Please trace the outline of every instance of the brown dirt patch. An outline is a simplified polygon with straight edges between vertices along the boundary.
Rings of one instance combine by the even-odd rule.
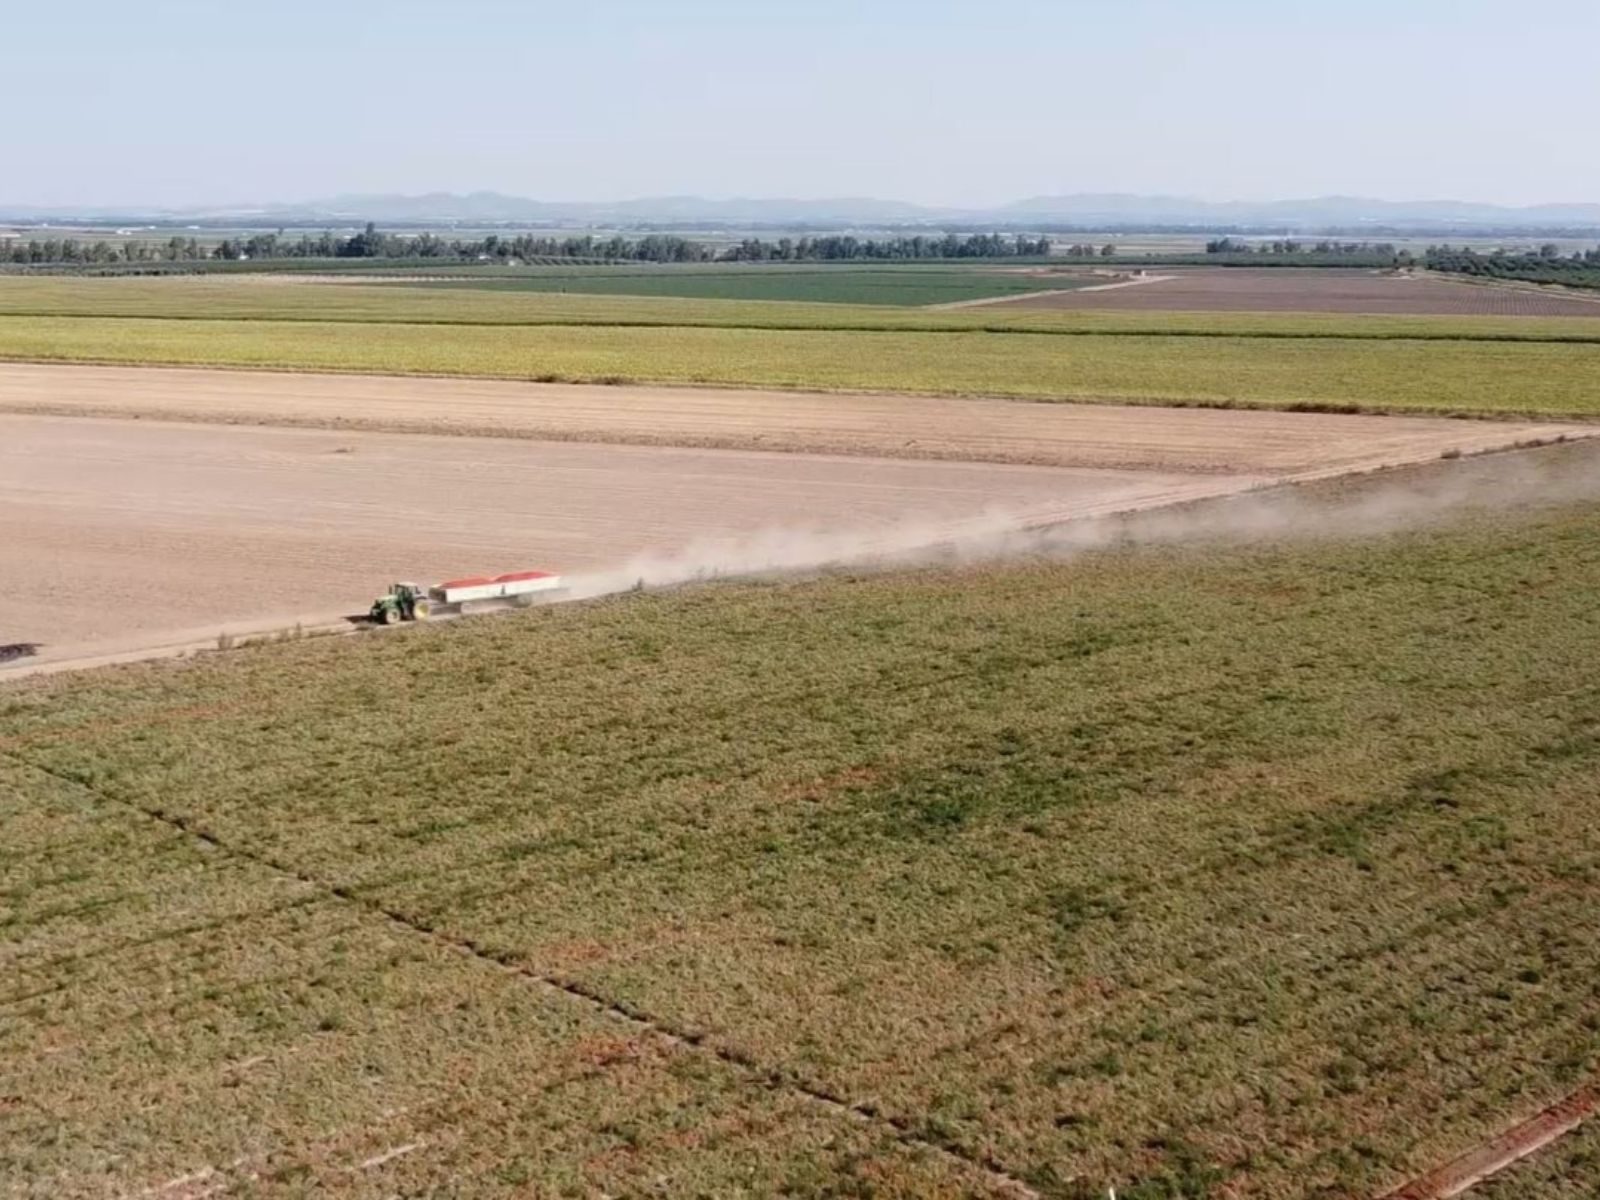
[[[1434,275],[1403,276],[1349,268],[1160,268],[1163,279],[1139,287],[1071,290],[1009,297],[1002,306],[1009,310],[1284,312],[1379,315],[1584,316],[1600,318],[1600,299],[1460,281]]]

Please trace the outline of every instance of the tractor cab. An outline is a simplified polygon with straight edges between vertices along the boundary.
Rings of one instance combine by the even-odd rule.
[[[410,582],[397,582],[390,585],[388,592],[374,601],[368,616],[375,623],[391,625],[404,621],[425,620],[432,609],[425,588]]]

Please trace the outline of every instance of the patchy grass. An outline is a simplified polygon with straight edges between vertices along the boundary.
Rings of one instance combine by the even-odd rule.
[[[960,1194],[984,1183],[961,1162],[991,1159],[1053,1197],[1351,1195],[1378,1192],[1562,1094],[1600,1067],[1600,946],[1589,933],[1600,894],[1600,507],[1498,513],[1487,483],[1480,508],[1451,528],[1360,542],[1123,550],[1056,564],[690,589],[331,643],[306,642],[26,685],[0,693],[7,1001],[0,1039],[18,1100],[0,1108],[6,1169],[82,1191],[270,1153],[316,1180],[414,1140],[388,1193],[462,1176],[493,1190],[637,1190],[662,1173],[669,1193]],[[807,1092],[842,1097],[960,1160],[887,1140],[886,1125],[820,1113]],[[684,1035],[676,1044],[505,970],[556,982]],[[1591,450],[1567,447],[1573,469],[1595,469]],[[1449,468],[1494,477],[1490,459]]]
[[[435,374],[595,382],[642,382],[1007,396],[1037,399],[1382,411],[1589,416],[1600,407],[1600,344],[1138,336],[1022,337],[995,333],[565,326],[518,328],[490,325],[428,327],[383,324],[35,317],[0,318],[0,360],[145,363]]]

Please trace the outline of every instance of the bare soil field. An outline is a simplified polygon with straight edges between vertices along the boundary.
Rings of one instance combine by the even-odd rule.
[[[1469,453],[1530,441],[1597,432],[1593,425],[1464,421],[1441,418],[1040,403],[956,398],[685,387],[546,384],[517,381],[17,363],[0,365],[0,412],[375,431],[477,435],[530,439],[1162,471],[1284,475],[1315,471],[1359,470],[1434,456],[1449,448]]]
[[[1590,316],[1600,319],[1600,300],[1523,288],[1479,284],[1430,275],[1406,277],[1365,270],[1334,268],[1160,268],[1161,278],[1144,286],[1043,292],[992,302],[1006,309],[1141,311],[1289,312],[1386,315],[1577,317]]]
[[[12,666],[196,639],[232,623],[315,624],[358,610],[395,578],[433,582],[450,576],[538,567],[570,574],[620,565],[642,552],[773,529],[888,531],[913,523],[927,529],[1003,511],[1021,521],[1190,498],[1249,485],[1265,477],[1062,468],[268,428],[0,415],[0,548],[0,645],[38,645]]]

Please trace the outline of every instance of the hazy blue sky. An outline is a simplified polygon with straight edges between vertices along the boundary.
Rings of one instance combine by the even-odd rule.
[[[284,0],[260,5],[221,0],[0,5],[0,204],[181,203],[303,199],[353,191],[497,190],[549,199],[612,199],[678,193],[807,197],[857,195],[976,205],[1047,193],[1138,190],[1227,199],[1339,193],[1520,203],[1599,200],[1600,0],[855,0],[526,0]]]

